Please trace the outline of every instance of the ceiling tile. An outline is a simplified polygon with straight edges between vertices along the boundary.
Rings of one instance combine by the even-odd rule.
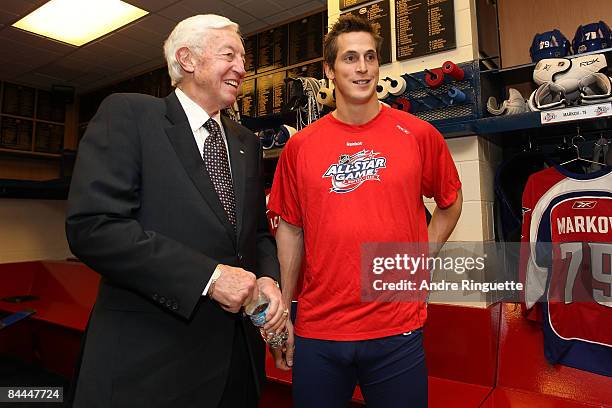
[[[251,23],[243,26],[239,26],[241,31],[244,36],[247,36],[255,32],[262,30],[267,27],[269,26],[269,24],[263,21],[259,20],[256,20]]]
[[[88,72],[82,68],[84,68],[84,65],[68,64],[64,62],[66,61],[62,60],[55,63],[49,64],[36,70],[38,73],[67,81],[77,78],[86,74]]]
[[[22,63],[11,62],[2,58],[3,62],[0,66],[0,79],[9,80],[19,76],[26,72],[32,71],[33,67]]]
[[[132,25],[121,30],[118,33],[152,46],[161,47],[165,40],[176,25],[176,22],[160,16],[153,15],[144,20],[143,20],[137,24]]]
[[[322,2],[318,0],[267,0],[270,2],[275,3],[284,10],[292,12],[297,15],[305,14],[314,11],[318,11],[325,8],[328,3],[324,1]],[[300,10],[296,12],[297,8]]]
[[[154,57],[161,55],[162,51],[162,47],[161,43],[158,47],[152,47],[152,46],[133,39],[120,33],[114,33],[99,42],[103,44],[129,53],[130,52],[143,56]]]
[[[131,4],[142,9],[146,10],[150,12],[155,12],[159,10],[167,7],[172,4],[177,2],[177,0],[126,0]]]
[[[149,16],[140,20],[137,25],[138,27],[148,31],[155,35],[161,36],[165,39],[170,32],[178,23],[174,20],[157,14],[153,14]]]
[[[192,9],[184,6],[183,7],[182,2],[177,4],[172,5],[157,12],[157,14],[172,20],[178,22],[186,18],[194,15],[199,14]]]
[[[5,38],[17,43],[26,44],[31,47],[42,49],[60,54],[64,54],[69,53],[78,48],[76,47],[28,32],[10,26],[0,30],[0,38]]]
[[[14,49],[18,47],[18,44],[4,38],[0,38],[0,60],[2,63],[0,66],[6,62],[12,62],[13,58]]]
[[[107,74],[95,73],[88,73],[88,74],[78,78],[72,82],[78,87],[78,92],[81,93],[83,89],[92,89],[101,81],[105,81],[108,76]]]
[[[21,76],[16,79],[22,81],[27,82],[40,89],[45,89],[50,90],[52,85],[70,85],[70,82],[63,78],[45,74],[37,71],[36,72],[32,72]]]
[[[272,25],[287,21],[293,17],[296,16],[292,13],[287,11],[284,11],[264,18],[263,19],[267,24]]]
[[[79,56],[71,55],[61,60],[60,64],[67,66],[85,73],[93,73],[107,75],[111,74],[112,72],[110,69],[106,68],[99,63],[99,59],[92,59],[88,60],[79,58]]]
[[[220,8],[217,13],[221,15],[225,16],[240,25],[245,25],[250,23],[256,20],[254,16],[240,9],[229,4],[223,3],[224,4],[218,3],[220,4]],[[262,7],[266,7],[263,4]]]
[[[59,54],[38,48],[31,47],[26,44],[19,44],[6,40],[0,39],[0,43],[1,49],[0,54],[2,57],[2,61],[8,61],[12,60],[19,61],[20,63],[32,66],[42,66],[52,62],[62,57],[62,54]]]
[[[131,77],[136,76],[161,67],[166,67],[164,59],[153,59],[155,60],[150,60],[143,63],[135,66],[126,71],[124,77]]]
[[[132,53],[132,54],[120,51],[116,51],[112,56],[113,57],[103,59],[101,65],[113,71],[120,72],[120,73],[125,71],[136,65],[140,64],[146,61],[146,58]]]
[[[265,0],[250,0],[240,5],[239,9],[257,19],[262,18],[268,16],[272,14],[278,13],[284,10],[284,8],[273,2]],[[228,5],[233,8],[238,8],[229,4]]]
[[[80,93],[102,87],[108,84],[117,83],[127,79],[132,78],[143,73],[156,69],[163,65],[162,61],[151,60],[134,66],[130,69],[110,75],[104,76],[100,76],[99,79],[92,79],[96,77],[86,78],[78,78],[75,82],[79,84],[79,91]]]
[[[294,16],[300,16],[318,11],[321,11],[324,7],[319,1],[315,0],[310,1],[305,3],[303,1],[302,4],[290,9]]]
[[[36,9],[41,2],[40,1],[20,0],[2,0],[2,8],[4,11],[19,15],[24,16],[29,13]]]
[[[228,3],[236,7],[240,7],[244,4],[251,2],[253,0],[222,0],[223,2]]]
[[[61,65],[67,66],[85,73],[89,73],[101,75],[111,75],[115,71],[101,64],[99,58],[91,59],[87,59],[81,58],[81,55],[67,57],[61,60]]]
[[[15,81],[19,83],[26,84],[32,87],[44,90],[50,90],[53,84],[66,84],[65,82],[59,79],[45,76],[39,74],[35,72],[30,72],[19,76],[15,78]]]
[[[117,52],[121,52],[121,50],[112,46],[108,45],[99,39],[98,41],[94,42],[80,48],[70,55],[78,56],[87,60],[92,60],[96,58],[103,62],[105,58],[112,57]]]
[[[142,28],[136,25],[119,31],[122,35],[149,45],[151,45],[162,42],[164,37],[160,35],[152,36],[152,33],[150,31],[142,29]]]
[[[4,25],[5,24],[9,25],[19,20],[20,16],[17,14],[5,11],[6,10],[0,10],[0,23]]]
[[[177,3],[186,8],[190,9],[197,14],[203,14],[216,13],[218,8],[222,1],[215,1],[207,0],[209,1],[197,0],[182,0]]]

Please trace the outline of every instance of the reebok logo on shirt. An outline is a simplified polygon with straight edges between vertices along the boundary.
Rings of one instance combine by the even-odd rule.
[[[340,155],[338,162],[331,165],[327,170],[322,177],[325,178],[330,177],[332,186],[329,192],[342,193],[347,193],[355,190],[365,182],[371,180],[375,180],[380,181],[379,170],[386,167],[386,158],[382,157],[377,157],[380,153],[364,149],[357,153],[351,155],[345,154]]]
[[[592,209],[596,206],[597,202],[598,201],[575,201],[572,206],[572,209]]]

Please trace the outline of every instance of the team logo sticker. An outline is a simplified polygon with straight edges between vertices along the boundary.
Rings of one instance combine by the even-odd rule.
[[[379,169],[386,168],[386,157],[379,157],[380,153],[365,149],[352,155],[344,154],[340,155],[338,162],[331,165],[324,174],[322,178],[331,178],[331,182],[332,186],[329,192],[342,193],[347,193],[353,191],[362,185],[364,182],[372,180],[380,181]]]

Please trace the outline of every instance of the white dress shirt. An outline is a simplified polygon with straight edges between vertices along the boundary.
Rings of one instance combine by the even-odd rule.
[[[202,125],[210,118],[209,114],[201,107],[184,93],[181,89],[176,88],[175,93],[186,115],[201,157],[203,156],[203,149],[205,140],[210,134],[207,129]],[[228,163],[230,163],[230,158],[227,140],[221,121],[220,111],[218,112],[211,118],[218,123],[221,130],[222,138],[226,148],[228,159]],[[208,282],[202,293],[202,297],[206,295],[212,282],[212,277]],[[230,175],[231,173],[231,165],[230,167]]]
[[[175,92],[180,104],[185,112],[196,142],[201,158],[203,155],[203,151],[204,143],[209,134],[208,130],[203,125],[211,117],[204,109],[186,95],[183,91],[176,87]],[[231,163],[230,158],[226,135],[221,120],[220,110],[211,118],[218,123],[226,149],[228,158],[228,163]],[[230,175],[232,172],[230,164]]]

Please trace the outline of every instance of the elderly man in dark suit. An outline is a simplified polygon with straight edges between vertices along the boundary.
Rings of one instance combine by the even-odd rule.
[[[271,300],[263,333],[281,332],[288,314],[278,287],[279,271],[275,245],[267,229],[260,145],[253,132],[220,115],[220,110],[234,103],[244,75],[244,48],[236,23],[216,15],[198,15],[180,22],[167,39],[164,50],[175,91],[164,99],[138,94],[113,94],[102,103],[80,144],[70,192],[66,229],[72,252],[103,277],[88,329],[75,397],[75,407],[255,407],[264,376],[264,345],[259,332],[240,311],[261,292]]]

